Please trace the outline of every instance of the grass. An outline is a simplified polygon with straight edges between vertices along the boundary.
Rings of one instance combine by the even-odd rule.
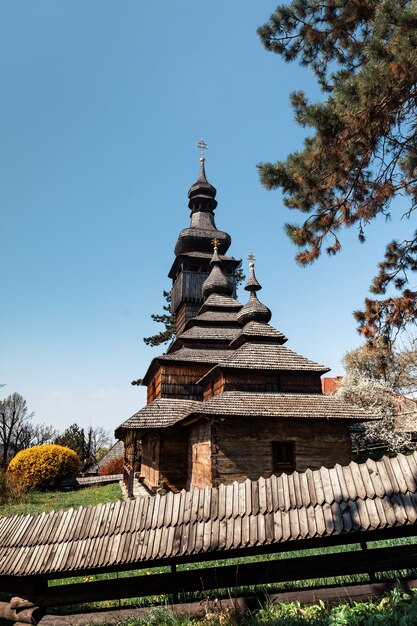
[[[347,603],[343,602],[332,606],[327,605],[322,602],[308,606],[302,606],[298,603],[270,604],[253,612],[248,612],[243,615],[236,615],[229,611],[222,611],[208,612],[203,618],[194,618],[173,613],[166,608],[152,609],[146,617],[138,618],[132,617],[126,620],[118,622],[116,626],[384,626],[415,626],[417,622],[417,593],[403,594],[396,591],[377,601]],[[108,626],[104,621],[100,626]]]
[[[22,502],[15,504],[6,504],[0,506],[0,516],[36,514],[44,512],[49,512],[53,510],[74,508],[80,506],[96,505],[98,504],[116,501],[121,498],[120,487],[118,483],[109,484],[90,487],[85,487],[77,489],[70,488],[60,491],[38,492],[27,493]]]

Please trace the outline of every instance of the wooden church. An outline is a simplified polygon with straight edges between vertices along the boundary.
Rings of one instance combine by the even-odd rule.
[[[143,380],[147,388],[147,405],[117,427],[116,437],[124,441],[126,467],[135,469],[145,485],[152,491],[162,487],[173,490],[207,487],[282,473],[350,463],[351,457],[350,429],[356,422],[374,418],[359,408],[322,394],[321,375],[329,369],[294,352],[284,346],[288,338],[269,324],[271,312],[257,297],[261,286],[255,276],[253,258],[245,290],[250,294],[244,305],[235,298],[235,272],[240,262],[227,254],[232,239],[228,234],[217,229],[214,219],[216,190],[207,180],[203,156],[198,180],[188,191],[191,225],[180,232],[175,249],[175,260],[169,273],[172,283],[172,308],[176,321],[176,337],[165,354],[153,359]]]

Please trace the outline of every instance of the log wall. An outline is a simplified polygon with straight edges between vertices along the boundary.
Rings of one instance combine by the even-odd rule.
[[[175,491],[187,488],[187,471],[188,449],[188,430],[185,428],[168,428],[161,433],[160,453],[160,471],[159,480]]]
[[[188,483],[187,488],[212,486],[212,461],[211,457],[212,453],[211,430],[211,425],[209,421],[195,423],[190,427],[189,432],[188,461]]]
[[[281,390],[285,392],[291,392],[322,393],[321,384],[321,379],[320,374],[310,373],[303,374],[290,372],[286,373],[282,372],[280,376],[281,382]]]
[[[217,486],[221,483],[229,484],[235,481],[242,481],[246,479],[257,480],[260,476],[269,477],[273,472],[272,441],[289,441],[295,443],[295,470],[318,469],[322,466],[333,467],[336,463],[347,464],[352,460],[351,442],[347,424],[337,420],[272,420],[268,418],[257,418],[252,420],[246,419],[235,419],[222,422],[216,420],[213,424],[211,433],[213,473],[213,486]]]
[[[153,432],[144,435],[142,439],[142,454],[141,475],[145,484],[149,489],[154,490],[159,486],[160,480],[160,437],[158,433]]]

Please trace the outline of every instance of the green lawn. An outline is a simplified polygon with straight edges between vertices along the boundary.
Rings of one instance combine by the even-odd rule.
[[[6,504],[0,506],[0,516],[28,514],[35,514],[60,509],[67,509],[77,507],[117,501],[121,496],[120,488],[118,482],[109,484],[91,487],[85,487],[77,489],[68,489],[60,491],[40,492],[34,492],[26,495],[21,503],[15,504]]]

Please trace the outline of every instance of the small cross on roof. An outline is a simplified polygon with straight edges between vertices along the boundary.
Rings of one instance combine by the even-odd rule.
[[[206,143],[202,138],[198,143],[197,146],[197,148],[201,150],[201,158],[205,158],[204,155],[204,151],[208,149],[208,147]]]

